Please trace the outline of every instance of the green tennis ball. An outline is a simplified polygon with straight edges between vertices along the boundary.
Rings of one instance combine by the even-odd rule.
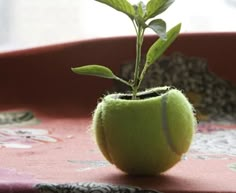
[[[102,101],[98,104],[93,116],[92,128],[94,132],[98,146],[107,160],[121,170],[129,174],[146,175],[157,175],[167,170],[180,161],[183,154],[187,152],[192,140],[196,125],[196,120],[194,115],[192,106],[184,95],[179,90],[166,87],[161,87],[153,89],[138,94],[139,100],[130,100],[128,95],[122,94],[112,94],[104,97]]]

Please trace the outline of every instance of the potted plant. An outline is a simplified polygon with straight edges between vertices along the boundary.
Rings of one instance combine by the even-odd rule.
[[[165,171],[175,165],[188,150],[196,127],[196,121],[192,106],[182,92],[175,88],[166,86],[148,89],[144,91],[138,91],[147,70],[164,52],[172,43],[176,38],[180,32],[181,24],[177,25],[166,32],[166,23],[161,19],[155,19],[155,17],[166,10],[175,0],[151,0],[145,5],[142,1],[136,5],[131,4],[126,0],[97,0],[127,15],[131,20],[134,26],[137,36],[136,41],[136,59],[133,80],[125,80],[120,78],[113,73],[111,69],[101,65],[94,64],[72,68],[73,72],[83,75],[89,75],[118,80],[130,87],[131,92],[110,94],[102,98],[98,104],[93,114],[92,129],[95,135],[97,143],[101,151],[107,160],[121,170],[129,174],[146,175],[156,175]],[[144,38],[144,33],[147,28],[151,28],[159,37],[149,49],[146,55],[144,64],[142,64],[141,51]]]

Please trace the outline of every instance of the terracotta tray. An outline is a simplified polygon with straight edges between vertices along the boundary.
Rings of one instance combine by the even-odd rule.
[[[110,80],[79,76],[72,73],[70,67],[93,63],[100,63],[111,67],[118,75],[121,71],[122,65],[134,59],[135,51],[135,37],[118,37],[114,38],[81,41],[5,53],[0,53],[0,86],[1,90],[0,99],[0,192],[68,192],[73,190],[79,192],[123,192],[157,191],[168,192],[236,192],[236,126],[233,111],[230,115],[233,119],[222,121],[206,120],[201,118],[195,141],[190,151],[178,165],[160,176],[152,177],[145,177],[127,176],[105,161],[95,144],[90,130],[91,116],[99,98],[109,90],[114,90],[116,85]],[[176,51],[185,55],[203,58],[207,60],[209,71],[215,73],[219,78],[230,82],[233,89],[236,82],[236,62],[235,58],[236,42],[236,33],[206,33],[202,34],[182,34],[165,55],[170,55]],[[155,40],[155,36],[147,36],[143,50],[144,53],[150,44]]]

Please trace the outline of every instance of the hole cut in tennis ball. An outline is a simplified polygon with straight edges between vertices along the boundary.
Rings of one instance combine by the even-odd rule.
[[[92,127],[95,134],[97,143],[102,153],[108,161],[121,170],[129,174],[144,175],[157,175],[169,169],[181,160],[183,154],[187,152],[189,148],[195,131],[196,121],[192,106],[182,92],[176,89],[169,87],[160,87],[137,93],[137,100],[131,100],[132,95],[126,94],[113,94],[105,96],[98,105],[94,113]]]
[[[146,99],[159,96],[166,93],[170,88],[171,90],[171,87],[162,87],[159,89],[154,89],[156,90],[151,89],[144,92],[142,92],[138,93],[136,97],[138,101],[139,100],[142,99]],[[115,95],[114,94],[115,99],[120,99],[131,100],[133,95],[131,94],[123,94],[117,95],[119,94]]]

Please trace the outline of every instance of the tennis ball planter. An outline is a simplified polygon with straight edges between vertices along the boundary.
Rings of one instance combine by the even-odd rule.
[[[121,170],[129,174],[148,175],[157,175],[167,170],[180,161],[182,156],[189,148],[195,130],[196,122],[192,106],[181,92],[176,89],[168,87],[160,87],[138,93],[139,100],[131,100],[131,95],[121,94],[113,94],[105,96],[102,101],[98,104],[94,114],[92,128],[95,134],[97,143],[101,151],[108,161]]]
[[[175,0],[149,0],[146,5],[143,2],[133,5],[127,0],[118,1],[108,0],[95,0],[109,6],[125,14],[131,19],[135,29],[136,35],[136,57],[134,67],[134,75],[132,80],[125,80],[114,74],[110,68],[99,64],[93,64],[81,66],[72,69],[76,74],[94,76],[120,81],[130,87],[132,94],[112,94],[107,96],[98,104],[94,114],[92,128],[95,134],[98,146],[105,157],[119,169],[129,174],[148,175],[157,175],[167,170],[180,161],[182,156],[188,149],[191,143],[196,123],[192,107],[184,95],[176,89],[168,87],[161,87],[147,90],[143,92],[139,92],[140,86],[149,67],[155,63],[169,46],[174,42],[181,30],[181,22],[167,31],[165,21],[161,19],[155,19],[155,17],[167,9]],[[144,38],[144,33],[147,28],[152,29],[159,37],[151,46],[148,50],[145,57],[144,63],[142,63],[142,46]]]

